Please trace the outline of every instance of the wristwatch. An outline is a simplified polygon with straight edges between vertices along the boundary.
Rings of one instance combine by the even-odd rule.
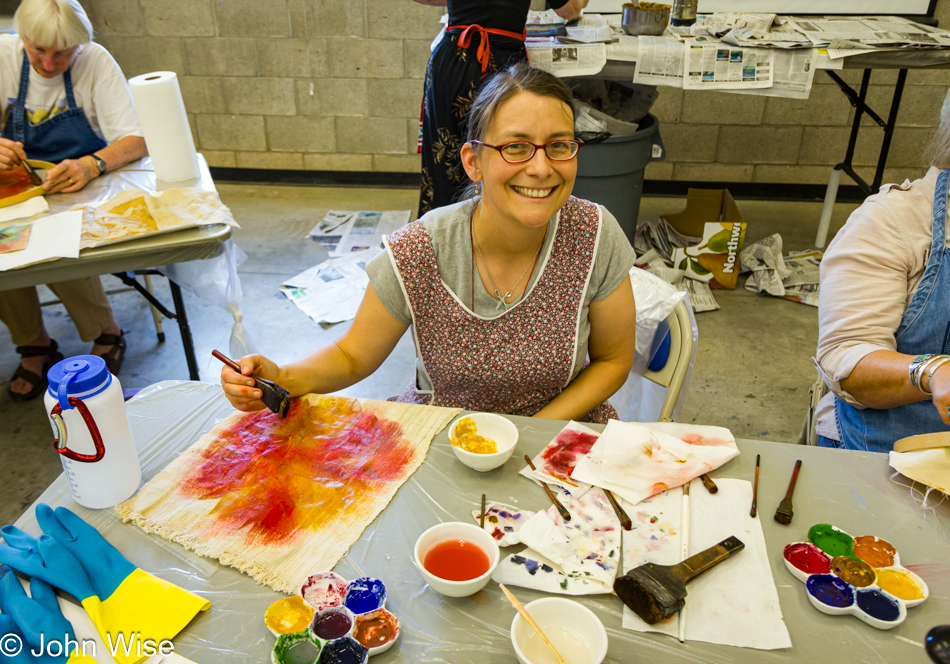
[[[94,159],[97,165],[98,169],[98,175],[102,175],[108,170],[108,166],[105,160],[96,154],[89,155]]]

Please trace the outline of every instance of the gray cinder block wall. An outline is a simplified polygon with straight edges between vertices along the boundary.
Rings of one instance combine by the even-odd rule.
[[[129,77],[156,70],[177,71],[196,142],[211,165],[224,167],[342,171],[417,172],[420,164],[416,144],[424,75],[431,40],[437,33],[442,9],[404,0],[83,0],[97,31],[97,40],[109,49]],[[854,110],[826,73],[818,71],[810,99],[804,101],[663,88],[653,113],[658,116],[669,159],[649,165],[646,178],[660,180],[792,183],[825,183],[829,167],[843,158]],[[928,70],[909,72],[885,180],[899,180],[922,172],[921,155],[950,82],[950,70]],[[870,93],[876,111],[886,116],[897,71],[874,71]],[[874,129],[862,135],[854,160],[858,167],[875,164],[883,132]],[[943,27],[950,26],[950,0],[938,0],[936,14]],[[845,71],[844,76],[855,87],[860,81],[860,71]],[[858,169],[870,180],[871,168]]]

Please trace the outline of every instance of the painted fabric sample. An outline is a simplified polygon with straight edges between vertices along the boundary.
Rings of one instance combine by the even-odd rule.
[[[536,482],[541,482],[558,485],[577,499],[590,489],[590,484],[572,478],[572,473],[579,459],[587,455],[601,434],[577,422],[571,421],[558,434],[541,452],[532,459],[536,469],[534,472],[527,464],[519,473]]]
[[[687,640],[767,650],[791,647],[790,637],[783,619],[776,586],[773,578],[760,518],[749,517],[752,489],[751,483],[746,480],[715,478],[720,491],[715,496],[705,491],[697,480],[690,488],[689,555],[693,555],[733,535],[746,544],[743,551],[693,580],[687,585],[685,636]],[[681,561],[682,491],[665,491],[634,506],[625,502],[623,506],[633,520],[634,530],[623,533],[623,572],[647,562],[668,565]],[[648,626],[629,608],[623,607],[622,627],[636,631],[664,633],[676,639],[679,629],[678,618]]]
[[[669,423],[634,424],[611,420],[588,454],[579,459],[572,474],[573,479],[611,490],[629,502],[634,504],[668,489],[682,485],[704,473],[712,471],[739,454],[734,438],[727,428]]]
[[[22,165],[18,165],[0,172],[0,208],[22,202],[27,199],[44,193],[43,189],[34,185]]]
[[[492,577],[494,581],[554,593],[574,595],[611,593],[620,560],[621,530],[619,522],[602,490],[594,488],[577,500],[564,491],[558,498],[571,513],[572,521],[564,522],[554,505],[546,512],[538,512],[521,526],[519,533],[522,542],[529,547],[517,554],[510,555],[499,563]]]
[[[73,208],[83,210],[83,228],[81,248],[87,248],[134,238],[140,235],[174,231],[201,225],[222,223],[237,226],[228,208],[221,203],[217,193],[193,188],[174,188],[152,195],[136,189],[126,190],[106,202],[96,206],[84,205]]]
[[[389,402],[350,399],[311,394],[294,400],[284,421],[269,411],[235,413],[215,427],[145,486],[137,496],[115,507],[119,516],[145,529],[244,572],[260,583],[287,594],[295,594],[314,569],[331,569],[424,460],[431,440],[460,410]]]

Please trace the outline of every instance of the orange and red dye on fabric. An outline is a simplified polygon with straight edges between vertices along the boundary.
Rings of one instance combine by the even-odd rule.
[[[217,526],[229,530],[246,530],[248,538],[259,544],[288,544],[303,531],[317,531],[368,493],[389,482],[401,479],[403,470],[413,458],[413,448],[403,437],[399,424],[362,412],[358,400],[339,399],[313,404],[298,398],[293,401],[287,417],[282,420],[269,411],[260,411],[223,430],[214,444],[201,451],[203,462],[186,476],[178,489],[185,497],[220,500],[212,515]]]

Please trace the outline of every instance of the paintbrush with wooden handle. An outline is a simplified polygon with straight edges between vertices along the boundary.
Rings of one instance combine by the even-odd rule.
[[[261,391],[261,401],[273,412],[283,419],[288,413],[291,397],[285,389],[272,381],[252,375],[248,376],[255,381],[255,387]],[[212,351],[212,355],[236,372],[241,373],[241,366],[216,349]]]
[[[560,502],[556,496],[547,485],[546,483],[539,481],[542,486],[553,503],[564,521],[571,521],[571,514]],[[537,471],[529,455],[525,454],[525,458],[530,467],[533,471]]]
[[[792,497],[796,484],[800,469],[802,465],[802,461],[798,460],[795,465],[785,498],[780,503],[774,516],[774,520],[784,525],[790,524],[793,516],[792,501]]]
[[[614,584],[614,590],[619,598],[642,619],[649,624],[655,624],[671,616],[685,605],[686,586],[688,582],[744,548],[744,543],[733,536],[675,565],[669,566],[646,563],[617,578]]]
[[[43,182],[39,176],[33,169],[27,160],[20,160],[20,163],[30,178],[31,182],[34,186],[42,186]]]
[[[511,604],[521,615],[528,624],[539,636],[542,640],[551,650],[560,664],[567,664],[563,657],[559,653],[554,646],[517,598],[511,593],[505,585],[500,583],[499,586],[503,591]]]

